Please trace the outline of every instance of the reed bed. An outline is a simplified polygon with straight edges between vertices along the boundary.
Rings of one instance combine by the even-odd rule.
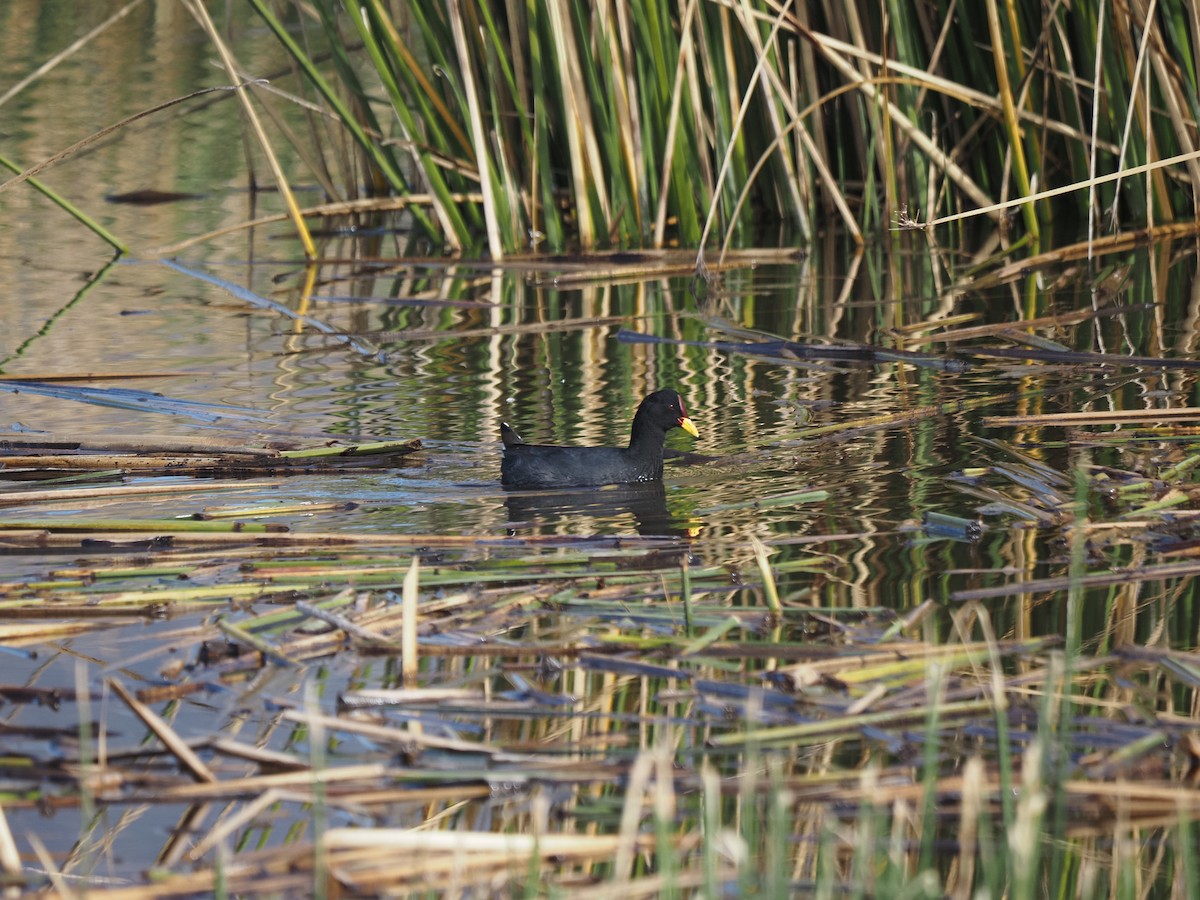
[[[1060,849],[1189,829],[1200,814],[1199,763],[1190,719],[1161,711],[1120,723],[1103,711],[1131,681],[1194,693],[1200,657],[1189,653],[1125,653],[1118,678],[1110,656],[1073,655],[1066,670],[1055,639],[926,642],[915,636],[923,617],[899,621],[888,611],[822,609],[798,604],[741,606],[730,598],[764,593],[759,586],[693,573],[690,612],[656,594],[664,569],[646,569],[604,598],[584,595],[600,576],[554,559],[513,558],[503,582],[469,583],[487,565],[465,565],[454,589],[421,571],[417,603],[409,609],[382,586],[333,588],[332,561],[323,564],[324,599],[191,625],[171,643],[193,646],[165,683],[132,685],[113,672],[85,699],[121,704],[147,729],[147,740],[109,737],[98,757],[84,740],[58,759],[33,752],[8,773],[7,810],[42,804],[62,812],[85,803],[105,808],[180,807],[213,822],[200,836],[163,846],[164,871],[146,886],[89,887],[99,897],[144,897],[227,891],[254,897],[286,892],[401,893],[416,890],[572,890],[620,884],[649,893],[777,886],[803,891],[835,878],[866,892],[899,884],[908,865],[937,846],[944,857],[992,871],[944,870],[947,886],[1012,883],[1022,862],[1003,835],[1011,827],[1028,827],[1034,800],[1057,809]],[[294,735],[282,751],[217,732],[185,739],[151,705],[170,710],[185,697],[246,691],[259,673],[305,671],[340,652],[394,656],[410,615],[415,615],[420,667],[393,687],[344,687],[320,705],[292,702],[273,713],[274,728]],[[14,705],[45,704],[67,724],[82,695],[2,685],[0,699]],[[306,824],[286,843],[269,837],[279,816]],[[25,747],[43,739],[39,730],[8,725],[5,733]],[[962,635],[986,612],[969,604],[955,618]],[[351,584],[368,561],[346,561],[341,583]],[[271,569],[312,566],[309,559],[271,563]],[[251,572],[259,554],[242,550],[243,571]],[[529,575],[542,567],[554,572],[550,585]],[[268,840],[251,850],[244,842],[255,831]],[[1075,692],[1066,678],[1086,684],[1090,701]],[[48,880],[56,884],[76,863],[70,860]]]
[[[365,183],[412,200],[407,213],[429,240],[460,250],[483,244],[494,259],[533,247],[655,246],[675,242],[693,248],[745,239],[765,216],[789,221],[808,240],[828,221],[859,237],[891,227],[924,228],[985,214],[1002,242],[1038,246],[1041,232],[1070,217],[1089,235],[1191,219],[1200,178],[1195,96],[1197,49],[1191,8],[1177,0],[1157,4],[941,4],[661,2],[574,4],[563,1],[514,7],[485,0],[423,4],[381,0],[350,6],[253,0],[253,6],[294,60],[297,91],[326,117],[303,139],[314,173],[339,202],[354,198]],[[347,164],[336,159],[346,143],[357,151]]]
[[[697,537],[341,533],[253,527],[271,505],[206,507],[191,518],[187,491],[239,485],[227,475],[144,496],[176,506],[179,517],[118,521],[45,515],[59,495],[80,503],[93,491],[120,492],[121,485],[6,490],[0,548],[39,562],[0,586],[0,641],[10,654],[144,621],[163,630],[145,649],[66,690],[0,683],[7,743],[0,816],[39,808],[108,823],[61,857],[7,864],[9,884],[63,895],[86,883],[89,896],[551,892],[574,895],[852,892],[969,895],[979,890],[1032,896],[1050,883],[1121,886],[1126,864],[1112,848],[1136,843],[1161,848],[1140,858],[1137,879],[1197,887],[1189,852],[1200,818],[1200,750],[1192,715],[1200,690],[1200,655],[1132,639],[1140,595],[1170,597],[1196,577],[1192,536],[1200,499],[1189,478],[1200,462],[1186,411],[984,420],[983,428],[1054,430],[1079,449],[1120,439],[1130,466],[1086,465],[1065,472],[1012,442],[979,436],[990,463],[953,476],[975,518],[934,513],[909,526],[914,540],[978,543],[992,528],[1035,529],[1079,550],[1049,578],[985,569],[977,586],[898,612],[823,604],[821,585],[848,576],[847,534],[730,542]],[[87,874],[143,813],[160,808],[179,818],[144,883],[108,884]],[[1067,601],[1064,612],[1102,625],[1034,638],[1000,625],[988,599],[1023,596],[1062,605],[1062,595],[1105,600],[1088,612]],[[209,460],[215,445],[91,443],[59,435],[45,448],[46,476],[61,476],[65,445],[87,451]],[[913,341],[952,343],[973,366],[1005,366],[973,351],[1010,335],[959,320],[910,330]],[[910,421],[871,419],[797,433],[809,447]],[[833,363],[880,364],[862,348],[835,347]],[[1040,323],[1047,332],[1091,320],[1099,311]],[[760,334],[756,354],[787,353],[778,338]],[[227,728],[233,708],[259,723],[249,731]],[[39,709],[36,726],[16,713]],[[791,491],[779,503],[807,502]]]

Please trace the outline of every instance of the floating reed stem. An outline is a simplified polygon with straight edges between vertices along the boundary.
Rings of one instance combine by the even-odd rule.
[[[214,785],[218,779],[207,766],[170,726],[147,706],[139,701],[117,678],[108,678],[107,684],[148,728],[156,735],[177,759],[183,768],[190,773],[196,781]]]

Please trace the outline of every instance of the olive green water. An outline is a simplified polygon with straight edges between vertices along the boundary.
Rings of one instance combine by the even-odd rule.
[[[1195,345],[1195,248],[1158,246],[1103,261],[1104,271],[1044,272],[986,292],[949,290],[975,246],[930,249],[921,236],[880,233],[864,253],[832,237],[793,262],[764,262],[721,274],[698,296],[688,278],[627,278],[602,266],[591,282],[564,284],[548,273],[440,261],[371,265],[353,260],[394,256],[406,223],[382,220],[378,234],[325,236],[314,290],[306,297],[297,243],[285,223],[229,235],[180,252],[181,265],[327,324],[332,335],[248,302],[235,291],[163,264],[155,248],[278,209],[273,193],[251,194],[235,102],[224,99],[155,116],[45,173],[44,180],[129,242],[135,252],[112,265],[109,248],[26,186],[0,193],[0,370],[9,377],[103,374],[96,386],[133,388],[203,405],[215,422],[182,406],[155,413],[27,393],[0,393],[0,428],[82,436],[120,434],[373,439],[421,439],[426,449],[400,469],[290,478],[273,487],[172,499],[57,505],[54,516],[184,516],[205,504],[349,501],[355,508],[279,519],[295,529],[490,535],[536,531],[578,535],[691,534],[699,563],[744,565],[751,536],[780,545],[780,560],[801,552],[788,540],[831,536],[817,545],[840,561],[835,576],[791,575],[780,582],[785,602],[908,610],[930,598],[950,609],[953,591],[1063,572],[1065,548],[1009,509],[989,508],[956,473],[1005,458],[987,439],[1026,445],[1051,468],[1070,474],[1080,449],[1062,445],[1063,435],[989,426],[982,418],[1028,412],[1199,406],[1194,370],[1031,368],[1018,359],[950,372],[887,360],[830,362],[752,355],[715,342],[749,340],[742,328],[807,343],[891,345],[890,330],[949,314],[977,313],[975,324],[1116,304],[1132,311],[1054,333],[1069,350],[1191,358]],[[0,107],[0,152],[27,166],[138,109],[222,81],[208,43],[175,3],[143,3],[113,30]],[[664,498],[651,509],[595,491],[563,498],[515,498],[499,486],[499,422],[510,421],[531,441],[618,444],[641,395],[667,385],[679,390],[702,437],[672,434],[669,447],[698,455],[668,466]],[[67,687],[112,671],[153,682],[162,660],[139,664],[138,655],[190,623],[186,620],[109,629],[23,653],[0,653],[0,685]],[[78,3],[13,2],[0,7],[0,94],[82,32]],[[136,827],[117,828],[113,875],[140,871],[156,854],[177,810],[153,808]],[[998,599],[990,609],[1001,634],[1057,634],[1063,628],[1060,597],[1029,605]],[[1198,621],[1187,584],[1168,614],[1149,605],[1136,631],[1163,633],[1171,648],[1192,650]],[[221,731],[243,712],[234,703],[186,700],[173,721],[185,738]],[[9,822],[40,834],[53,854],[66,854],[77,836],[77,820],[18,809]],[[930,512],[981,520],[987,527],[980,542],[930,538],[916,526]],[[74,728],[77,712],[0,705],[5,723]],[[340,658],[325,673],[328,690],[383,679],[377,668]],[[192,193],[195,199],[144,207],[111,204],[106,196],[143,189]],[[283,65],[270,43],[242,30],[244,60],[265,74]],[[43,557],[0,555],[0,580],[15,580],[48,565]],[[1107,596],[1099,590],[1085,616],[1092,634],[1104,628]],[[1122,451],[1098,448],[1093,459],[1119,468],[1129,462]],[[878,417],[941,405],[945,411],[888,423]],[[846,434],[816,435],[809,429],[855,421],[862,426]],[[82,17],[99,22],[118,4],[86,4]],[[302,676],[292,673],[263,689],[289,694]],[[41,752],[40,741],[13,741],[8,752]],[[123,742],[132,744],[140,729],[125,717]],[[621,329],[672,343],[631,342]]]

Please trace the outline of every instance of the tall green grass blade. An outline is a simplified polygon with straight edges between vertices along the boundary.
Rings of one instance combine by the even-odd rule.
[[[422,173],[431,193],[436,199],[435,208],[452,245],[460,248],[471,244],[474,238],[455,201],[442,169],[431,153],[422,133],[421,121],[411,109],[407,97],[402,91],[390,65],[389,52],[396,53],[396,44],[391,39],[390,29],[381,24],[386,17],[375,1],[368,5],[371,16],[353,15],[360,36],[389,97],[411,152]],[[349,11],[353,13],[357,4],[348,0]]]
[[[109,244],[120,253],[125,254],[129,252],[128,246],[78,207],[36,178],[27,178],[29,185],[41,193],[98,236]],[[16,163],[4,156],[0,156],[0,164],[15,174],[20,174],[22,170]]]

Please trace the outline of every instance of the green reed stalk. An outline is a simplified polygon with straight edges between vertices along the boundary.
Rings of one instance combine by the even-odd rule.
[[[31,177],[27,180],[30,185],[102,239],[108,243],[121,254],[129,253],[129,247],[80,208],[39,180]],[[6,168],[15,174],[21,174],[21,167],[6,157],[0,155],[0,165]]]

